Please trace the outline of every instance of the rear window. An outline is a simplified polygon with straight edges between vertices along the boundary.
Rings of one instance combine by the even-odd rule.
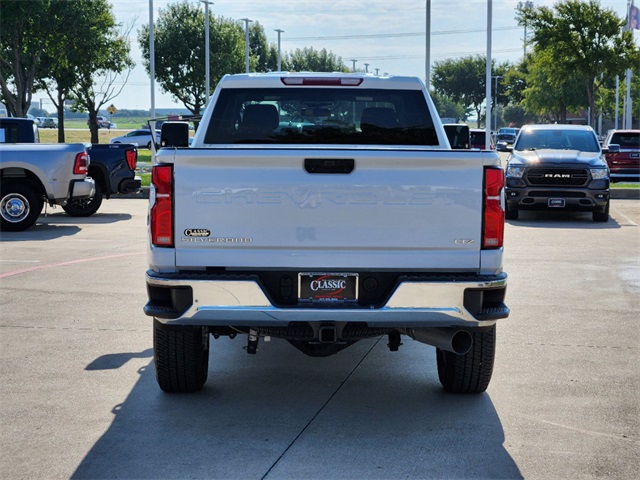
[[[514,147],[514,150],[530,150],[547,149],[576,150],[584,152],[599,152],[600,148],[596,138],[592,131],[587,130],[539,129],[521,131],[517,142]]]
[[[437,135],[423,93],[415,90],[392,90],[341,88],[298,88],[287,87],[271,89],[223,89],[216,103],[212,118],[205,136],[205,143],[212,144],[363,144],[396,145],[438,145]]]
[[[614,133],[609,143],[612,144],[618,144],[622,148],[629,148],[640,149],[640,132],[627,132],[623,133],[621,132],[619,133]]]
[[[472,145],[485,145],[486,141],[486,132],[484,131],[477,132],[473,131],[471,131],[470,136]]]

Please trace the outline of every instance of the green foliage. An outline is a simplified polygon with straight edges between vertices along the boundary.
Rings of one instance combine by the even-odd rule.
[[[53,9],[51,0],[33,0],[28,2],[20,0],[2,0],[0,7],[0,99],[6,106],[11,116],[25,117],[28,111],[32,98],[36,73],[41,56],[46,49],[54,31],[54,24],[49,20]]]
[[[287,55],[282,64],[282,69],[290,71],[299,72],[307,71],[312,72],[349,72],[350,70],[342,60],[342,58],[337,56],[333,53],[324,49],[319,51],[311,47],[306,47],[302,49],[297,49]]]
[[[206,86],[205,15],[198,5],[186,2],[169,4],[166,9],[161,9],[154,29],[155,47],[155,76],[163,91],[170,94],[176,101],[180,102],[194,114],[199,114],[206,103]],[[244,31],[238,22],[220,17],[211,16],[209,32],[210,38],[210,80],[213,88],[225,74],[244,72]],[[145,25],[138,31],[138,40],[142,49],[143,61],[148,73],[150,73],[149,26]],[[255,36],[260,37],[260,28],[253,27],[257,32]]]
[[[94,121],[100,108],[116,96],[122,90],[113,87],[113,82],[118,74],[133,67],[133,63],[129,56],[129,44],[125,37],[119,33],[111,7],[107,0],[85,0],[69,2],[58,2],[51,13],[50,21],[55,27],[56,34],[49,39],[47,50],[43,53],[39,67],[37,84],[39,88],[46,91],[56,107],[59,121],[59,141],[64,142],[64,103],[67,98],[73,98],[77,104],[74,108],[89,112]],[[107,78],[104,82],[94,82],[100,78]],[[97,140],[97,125],[94,134]]]
[[[451,59],[435,62],[432,77],[432,83],[436,93],[450,97],[453,101],[459,103],[466,109],[471,108],[475,110],[479,125],[481,116],[482,106],[486,98],[486,57],[478,55],[465,57],[460,59]],[[504,76],[510,64],[504,64],[497,66],[492,62],[492,75]],[[507,98],[498,90],[500,95],[498,99],[499,103]]]
[[[529,86],[523,91],[523,104],[527,112],[546,116],[548,120],[566,124],[568,111],[576,111],[582,106],[588,103],[585,93],[583,80],[577,72],[566,72],[559,74],[565,68],[551,56],[550,50],[540,50],[531,60],[527,77]]]
[[[430,94],[440,118],[455,118],[459,121],[465,122],[469,116],[470,111],[458,102],[456,102],[448,96],[434,91]]]
[[[585,105],[591,108],[591,125],[595,123],[595,102],[603,79],[622,74],[624,70],[637,64],[640,59],[640,52],[633,42],[632,32],[620,32],[625,22],[609,9],[603,9],[597,0],[565,0],[557,3],[551,8],[543,6],[529,9],[519,9],[518,14],[519,23],[531,29],[535,55],[545,55],[537,61],[538,70],[544,70],[547,83],[558,85],[563,84],[568,79],[575,80],[582,84],[586,97]],[[543,66],[542,62],[554,64]],[[537,87],[541,90],[544,88],[544,84]]]

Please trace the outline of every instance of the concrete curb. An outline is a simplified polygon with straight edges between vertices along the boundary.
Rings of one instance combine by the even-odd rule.
[[[612,199],[640,199],[640,188],[612,188],[610,191],[610,195]]]

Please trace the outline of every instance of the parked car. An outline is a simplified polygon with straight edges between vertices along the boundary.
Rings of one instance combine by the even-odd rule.
[[[484,150],[486,147],[486,130],[482,129],[470,129],[470,148],[475,149],[479,149]],[[493,135],[490,138],[490,150],[496,150],[495,139]]]
[[[47,117],[36,117],[35,121],[37,122],[37,126],[41,128],[43,127],[44,122],[46,118]]]
[[[612,181],[631,180],[640,181],[640,130],[610,130],[607,135],[603,143],[603,150],[605,153],[605,158],[608,164]]]
[[[97,116],[96,119],[98,127],[99,128],[115,128],[115,124],[112,124],[107,117],[101,116]],[[90,123],[90,119],[87,119],[87,124],[89,127]]]
[[[51,117],[47,117],[43,120],[42,127],[43,128],[57,128],[58,126],[58,122],[57,118]]]
[[[119,143],[128,143],[133,144],[139,147],[145,147],[151,149],[152,136],[149,129],[139,129],[130,132],[122,136],[115,137],[110,140],[110,143],[114,144]],[[160,130],[156,130],[156,144],[160,144]]]
[[[540,210],[557,210],[590,211],[595,222],[608,222],[610,204],[609,171],[594,131],[590,126],[551,124],[547,125],[526,125],[519,134],[511,154],[507,160],[505,196],[506,200],[506,219],[517,220],[519,210],[531,209]]]
[[[508,151],[512,148],[520,129],[515,128],[502,128],[497,132],[496,139],[496,149],[499,151]]]

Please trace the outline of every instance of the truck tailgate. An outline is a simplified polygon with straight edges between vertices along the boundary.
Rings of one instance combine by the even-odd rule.
[[[350,269],[387,269],[467,271],[479,269],[482,220],[483,153],[423,150],[359,149],[208,149],[194,149],[187,155],[183,149],[174,166],[175,185],[175,246],[176,264],[184,268],[221,267],[243,268]],[[354,169],[349,173],[310,173],[304,166],[312,161],[330,168],[353,159]],[[172,155],[166,150],[157,159],[171,164]]]

